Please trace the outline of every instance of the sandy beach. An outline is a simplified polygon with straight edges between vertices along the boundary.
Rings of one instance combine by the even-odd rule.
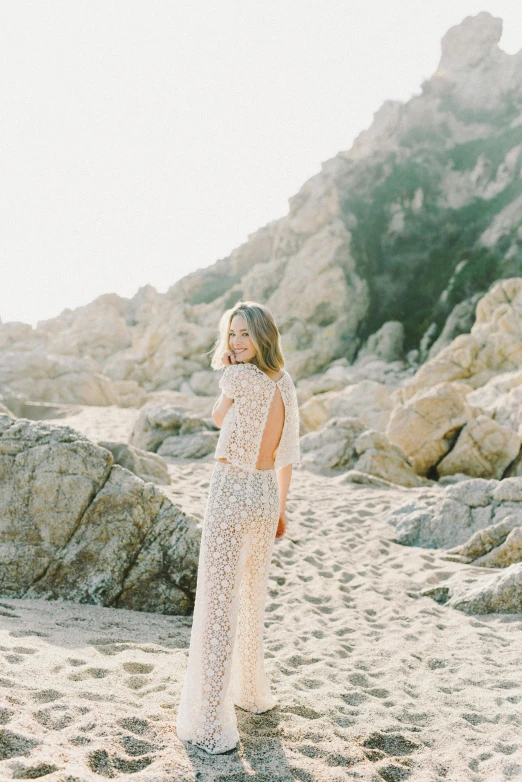
[[[448,781],[521,779],[522,614],[503,614],[473,617],[440,605],[419,593],[426,587],[444,582],[463,565],[445,560],[441,551],[405,547],[393,542],[395,530],[384,521],[387,511],[432,489],[381,488],[344,482],[343,477],[327,478],[296,469],[288,498],[288,535],[275,544],[270,576],[265,639],[267,671],[280,704],[263,716],[237,710],[241,742],[232,753],[214,757],[177,739],[174,720],[187,658],[191,618],[159,615],[66,602],[2,598],[0,607],[1,695],[0,779],[44,778],[50,782],[81,782],[109,778],[132,779],[138,782],[236,782],[258,779],[266,782],[368,780]],[[173,500],[202,520],[213,461],[169,464],[173,485],[167,489]],[[110,435],[123,437],[131,415],[101,415],[94,408],[66,421],[95,439],[108,437],[107,420],[112,421]],[[467,566],[470,575],[481,569]]]

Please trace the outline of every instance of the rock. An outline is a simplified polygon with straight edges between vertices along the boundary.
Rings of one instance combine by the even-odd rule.
[[[14,394],[20,393],[32,399],[47,402],[69,403],[91,405],[111,405],[117,403],[117,396],[110,379],[104,376],[94,361],[69,357],[43,355],[37,352],[20,352],[0,353],[0,386]]]
[[[492,500],[494,492],[499,483],[495,480],[490,480],[480,479],[470,480],[468,476],[462,476],[465,480],[446,488],[446,496],[452,499],[462,502],[470,507],[474,507],[487,506]]]
[[[479,530],[472,535],[470,539],[460,546],[448,550],[449,558],[468,563],[474,560],[478,560],[493,549],[503,543],[511,532],[515,529],[519,527],[520,521],[516,516],[508,516],[501,521],[486,528]]]
[[[470,332],[474,323],[476,306],[482,294],[476,294],[456,304],[446,321],[441,333],[429,349],[427,358],[432,359],[436,356],[458,336],[462,334]]]
[[[36,421],[41,420],[64,418],[75,415],[81,411],[83,407],[79,405],[55,403],[38,402],[34,402],[28,399],[22,394],[14,394],[7,391],[0,399],[11,414],[17,417]]]
[[[522,520],[521,516],[511,515],[485,529],[477,532],[464,544],[448,551],[448,558],[468,564],[472,561],[474,565],[485,567],[506,567],[514,563],[522,561]]]
[[[215,370],[201,370],[193,373],[190,379],[189,385],[192,392],[199,395],[215,397],[219,397],[220,391],[218,384],[219,378]]]
[[[502,34],[502,20],[491,16],[488,12],[482,12],[474,16],[468,16],[459,24],[449,29],[442,39],[441,45],[442,53],[438,71],[439,75],[456,78],[459,72],[471,69],[484,59],[486,55],[495,51]]]
[[[137,610],[158,611],[169,614],[188,614],[193,607],[201,529],[151,483],[146,483],[122,467],[113,465],[113,454],[68,427],[13,419],[0,415],[0,583],[3,596],[70,600]]]
[[[215,451],[219,435],[218,431],[203,430],[193,434],[170,436],[163,441],[157,452],[162,457],[174,459],[186,459],[191,460],[204,458]]]
[[[437,465],[437,475],[447,475],[457,473],[463,473],[472,477],[492,478],[501,479],[508,466],[512,463],[520,451],[521,441],[518,435],[510,429],[498,425],[493,419],[480,415],[479,417],[468,422],[461,431],[454,447]]]
[[[379,359],[387,363],[402,360],[404,352],[404,329],[403,324],[399,321],[387,321],[379,330],[369,337],[366,344],[358,353],[354,366],[357,366],[361,361],[369,356]]]
[[[332,391],[313,396],[299,408],[301,421],[308,432],[316,430],[325,424],[329,419],[350,417],[359,418],[367,427],[384,431],[387,423],[392,406],[391,396],[389,390],[381,384],[370,380],[366,380],[354,385],[349,386],[340,391]]]
[[[499,573],[479,578],[457,578],[447,586],[427,589],[421,594],[432,597],[439,602],[469,614],[481,615],[498,612],[509,613],[517,613],[522,612],[522,561],[508,567]]]
[[[156,452],[164,441],[169,438],[209,431],[216,432],[217,428],[211,418],[203,418],[198,415],[193,415],[183,407],[176,405],[156,403],[149,403],[143,407],[137,420],[130,439],[130,444],[147,451]]]
[[[343,472],[353,467],[357,460],[357,454],[355,450],[355,442],[360,434],[366,429],[361,419],[352,417],[332,418],[319,430],[306,434],[300,438],[301,465],[320,474],[327,474]]]
[[[504,476],[505,479],[513,477],[522,477],[522,448],[518,456],[515,460],[510,466],[506,472]]]
[[[506,479],[498,483],[493,491],[493,499],[497,502],[522,502],[522,478],[512,477],[513,478]]]
[[[429,504],[425,501],[414,504],[409,503],[388,514],[387,521],[396,528],[396,540],[403,545],[419,546],[426,548],[449,548],[466,541],[477,528],[476,521],[472,515],[470,508],[463,504],[449,498],[442,498],[437,503]]]
[[[468,384],[471,389],[479,388],[496,375],[510,371],[518,370],[522,363],[522,278],[511,278],[497,282],[487,294],[479,300],[476,310],[476,320],[469,334],[462,334],[455,339],[432,359],[421,366],[414,376],[405,382],[401,390],[399,401],[404,404],[419,392],[442,382],[458,381]]]
[[[415,474],[410,463],[401,448],[391,444],[386,436],[381,432],[373,430],[368,430],[359,435],[354,444],[355,451],[360,457],[354,465],[354,471],[373,475],[385,480],[390,483],[410,487],[426,485],[426,481]]]
[[[113,381],[113,387],[118,399],[118,405],[121,407],[141,407],[148,399],[148,394],[135,380],[120,380],[118,381]]]
[[[406,503],[388,515],[387,521],[396,528],[397,541],[405,545],[422,546],[428,548],[447,548],[451,556],[463,561],[462,557],[472,556],[469,552],[476,551],[476,558],[488,552],[483,541],[489,540],[489,536],[501,535],[505,538],[511,530],[518,526],[522,527],[522,479],[516,478],[506,481],[473,479],[457,483],[414,503]],[[508,545],[514,550],[515,536]],[[501,551],[499,560],[505,556]]]
[[[401,449],[391,444],[383,433],[376,430],[366,430],[363,421],[354,417],[341,417],[330,420],[319,430],[306,434],[300,438],[301,462],[304,467],[320,474],[329,475],[350,472],[354,475],[365,473],[390,483],[406,486],[416,486],[425,485],[426,481],[416,475]]]
[[[296,392],[299,406],[301,406],[309,399],[315,395],[321,395],[327,392],[334,391],[340,391],[351,385],[355,385],[359,381],[359,377],[351,368],[345,359],[345,363],[336,362],[323,373],[314,374],[306,378],[299,380],[296,384]]]
[[[371,474],[352,469],[341,475],[331,479],[333,481],[344,484],[347,483],[352,483],[387,488],[396,488],[396,484]]]
[[[115,463],[125,468],[142,479],[144,482],[150,481],[159,485],[170,485],[170,479],[167,464],[161,457],[156,454],[122,443],[99,441],[98,445],[109,450],[112,454]]]
[[[5,415],[10,417],[14,417],[14,415],[0,400],[0,415]]]
[[[431,467],[437,463],[449,451],[458,432],[473,415],[473,411],[466,402],[466,387],[457,383],[440,383],[419,392],[407,401],[394,407],[386,429],[386,434],[390,442],[401,447],[411,462],[415,472],[421,475],[426,475]]]
[[[355,367],[357,373],[359,382],[366,380],[377,382],[385,386],[390,390],[395,389],[407,378],[413,374],[413,369],[403,360],[388,363],[371,355],[368,355],[357,360]]]
[[[503,373],[490,379],[486,384],[475,390],[469,393],[467,398],[469,404],[478,408],[483,412],[494,418],[499,407],[502,403],[506,396],[511,390],[522,386],[522,371],[516,370],[509,372]]]

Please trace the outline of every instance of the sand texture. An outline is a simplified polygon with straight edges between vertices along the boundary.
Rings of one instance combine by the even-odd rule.
[[[513,614],[470,617],[420,595],[423,588],[442,583],[464,567],[472,574],[485,569],[444,560],[442,551],[406,547],[393,542],[395,530],[383,521],[388,511],[432,488],[394,489],[353,484],[295,470],[288,502],[288,536],[276,542],[270,576],[265,639],[267,671],[280,704],[263,716],[237,710],[241,742],[230,755],[213,756],[176,738],[175,719],[190,635],[191,619],[64,602],[2,598],[0,608],[0,722],[0,779],[38,778],[63,782],[116,778],[151,782],[264,780],[268,782],[366,780],[498,780],[522,778],[521,702],[522,698],[522,616]],[[202,518],[213,462],[170,465],[173,486],[168,488],[183,508]]]

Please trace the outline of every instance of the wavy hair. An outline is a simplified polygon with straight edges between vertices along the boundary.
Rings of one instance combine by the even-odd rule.
[[[283,367],[285,363],[282,350],[281,337],[273,316],[269,308],[262,304],[252,301],[240,301],[231,308],[225,311],[219,321],[219,334],[211,350],[206,354],[211,356],[210,364],[213,369],[218,370],[223,368],[222,357],[226,351],[231,350],[229,342],[229,335],[231,323],[235,315],[241,315],[245,320],[250,338],[257,353],[251,362],[256,364],[260,369],[277,371]]]

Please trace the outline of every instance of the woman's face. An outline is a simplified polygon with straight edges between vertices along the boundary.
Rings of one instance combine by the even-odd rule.
[[[250,338],[246,322],[242,316],[238,314],[233,317],[230,325],[229,334],[229,343],[230,349],[234,351],[236,361],[243,363],[250,362],[256,354],[256,350]]]

